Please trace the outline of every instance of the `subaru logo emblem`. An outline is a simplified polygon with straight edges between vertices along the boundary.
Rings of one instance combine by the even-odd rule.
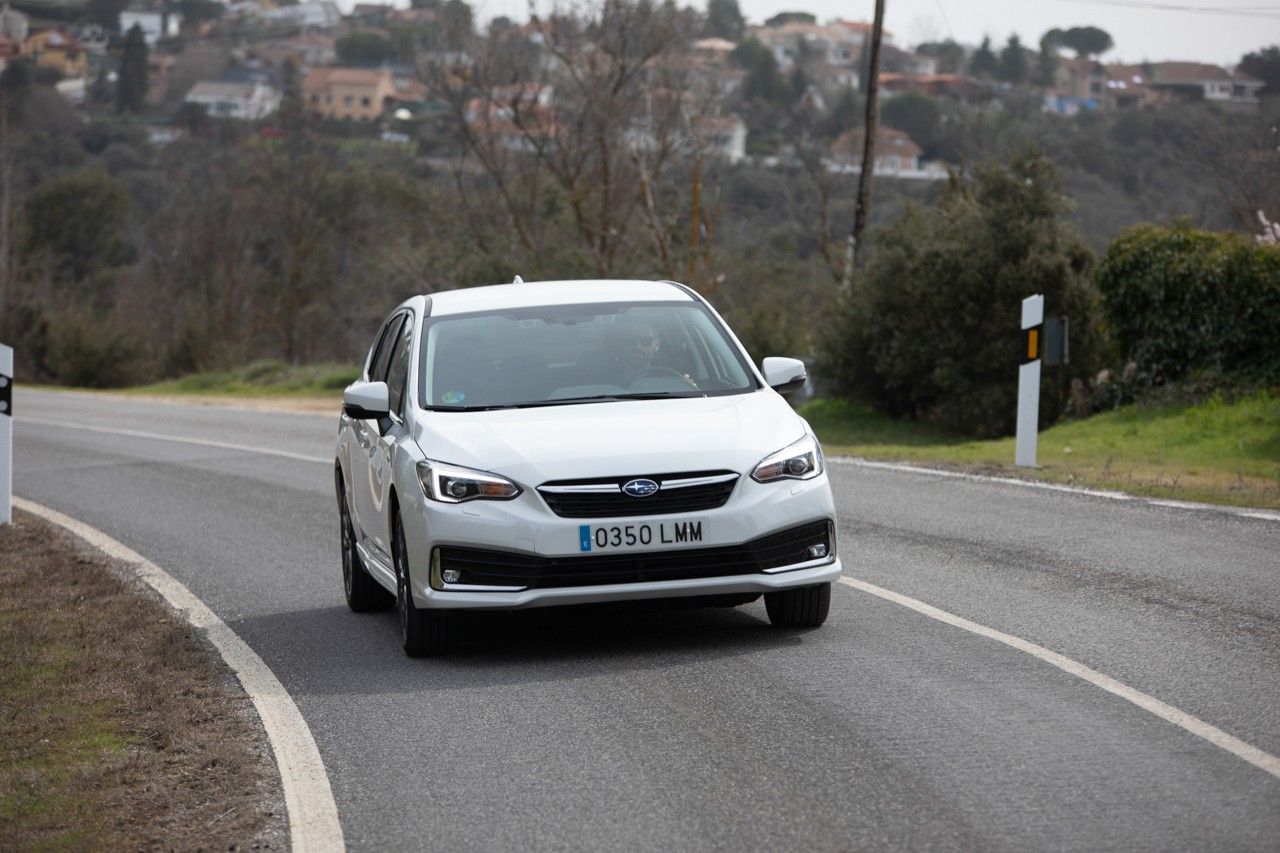
[[[656,493],[659,489],[659,485],[654,481],[647,479],[635,479],[625,483],[622,487],[622,491],[626,494],[633,497],[646,497]]]

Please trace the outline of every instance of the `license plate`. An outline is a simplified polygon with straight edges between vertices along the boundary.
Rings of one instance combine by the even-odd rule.
[[[681,520],[657,522],[592,525],[581,525],[579,531],[580,552],[600,552],[652,548],[675,548],[701,545],[707,532],[703,520]]]

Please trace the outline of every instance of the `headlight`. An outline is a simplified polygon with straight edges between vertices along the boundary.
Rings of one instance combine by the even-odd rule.
[[[764,483],[785,479],[807,480],[816,477],[823,472],[823,459],[821,449],[815,438],[807,434],[801,439],[763,459],[755,468],[750,476],[758,482]]]
[[[509,480],[494,474],[433,461],[424,461],[417,464],[418,475],[425,495],[430,499],[446,503],[460,503],[476,499],[509,500],[521,494],[521,489]]]

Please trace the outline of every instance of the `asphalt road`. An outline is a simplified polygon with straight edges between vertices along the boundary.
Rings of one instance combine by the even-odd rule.
[[[324,757],[350,849],[652,849],[871,848],[1149,850],[1280,849],[1280,780],[1172,724],[1030,656],[846,586],[836,585],[828,625],[810,632],[774,632],[760,603],[733,610],[632,612],[595,608],[488,616],[476,623],[467,651],[446,661],[404,658],[393,612],[355,616],[342,602],[331,466],[322,462],[68,428],[89,425],[267,448],[331,459],[337,418],[177,406],[89,396],[18,391],[14,492],[95,525],[157,563],[194,591],[256,650],[298,702]],[[845,573],[1045,646],[1188,712],[1274,755],[1280,753],[1280,523],[987,483],[834,464]]]

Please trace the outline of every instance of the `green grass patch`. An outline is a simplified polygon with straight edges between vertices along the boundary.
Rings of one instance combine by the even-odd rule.
[[[310,365],[293,365],[277,360],[263,360],[232,370],[195,373],[173,380],[127,389],[130,393],[173,395],[281,396],[304,397],[335,397],[348,385],[356,380],[360,373],[360,366],[337,363],[326,363]]]
[[[894,420],[862,406],[837,400],[813,400],[800,409],[822,440],[827,452],[887,460],[931,463],[1125,491],[1145,495],[1226,504],[1280,508],[1280,396],[1272,390],[1226,401],[1220,395],[1196,404],[1133,405],[1085,419],[1062,423],[1041,433],[1038,448],[1038,470],[1013,468],[1015,442],[1012,437],[979,442],[923,423]]]

